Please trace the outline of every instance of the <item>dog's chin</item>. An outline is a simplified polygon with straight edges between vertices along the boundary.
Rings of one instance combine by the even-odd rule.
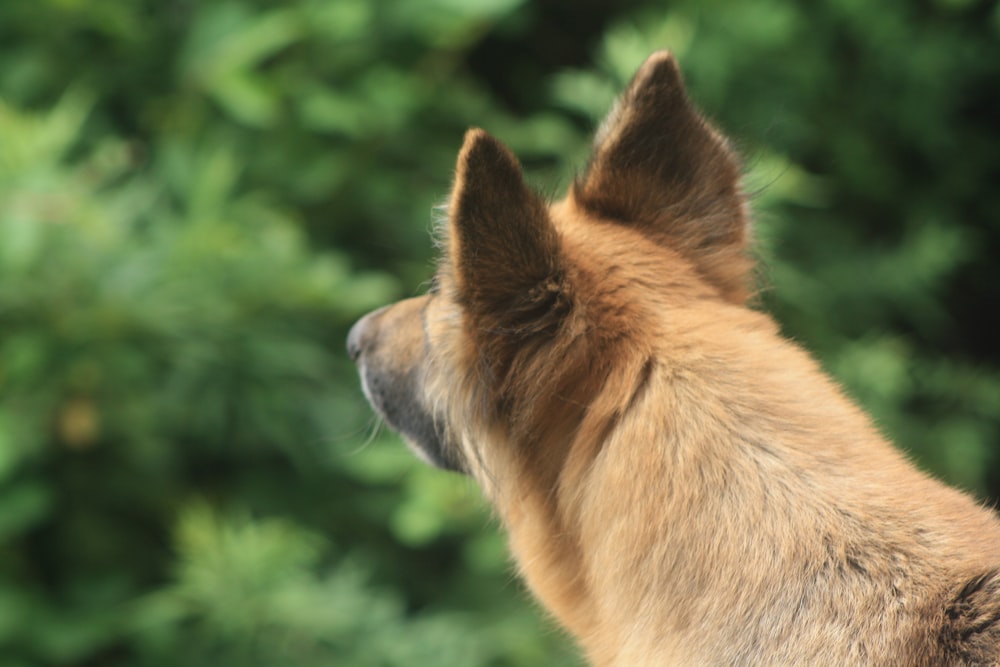
[[[456,448],[450,446],[441,426],[431,413],[419,403],[408,389],[413,384],[410,374],[390,379],[380,373],[368,373],[363,366],[361,372],[363,390],[370,403],[390,427],[401,435],[408,446],[419,459],[437,468],[462,473],[466,472],[455,452]]]
[[[465,474],[465,469],[448,454],[449,449],[440,440],[428,441],[423,439],[419,440],[401,429],[398,429],[407,445],[421,461],[437,468]]]

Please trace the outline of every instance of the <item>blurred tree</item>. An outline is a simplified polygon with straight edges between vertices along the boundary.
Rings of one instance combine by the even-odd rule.
[[[872,3],[708,0],[528,3],[523,0],[205,0],[8,1],[0,9],[0,665],[320,664],[576,665],[573,652],[512,585],[503,546],[468,481],[423,467],[376,427],[341,348],[346,327],[365,310],[415,290],[430,275],[430,208],[445,195],[461,133],[470,125],[484,126],[515,148],[542,190],[557,191],[586,160],[589,132],[639,63],[655,48],[678,52],[694,97],[742,146],[757,213],[760,253],[767,261],[761,305],[776,312],[789,334],[805,342],[922,465],[985,496],[1000,497],[1000,360],[988,308],[1000,300],[995,257],[1000,247],[1000,98],[1000,9],[983,0]]]

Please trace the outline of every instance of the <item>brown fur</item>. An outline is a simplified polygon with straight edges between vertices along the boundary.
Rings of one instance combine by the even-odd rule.
[[[563,201],[547,205],[525,185],[517,159],[481,129],[469,131],[459,157],[442,261],[432,293],[376,312],[356,324],[348,340],[371,402],[425,459],[476,477],[508,530],[514,559],[535,595],[579,641],[593,665],[987,665],[1000,663],[1000,522],[978,503],[919,472],[896,451],[803,350],[781,337],[772,319],[745,306],[750,278],[748,219],[736,161],[724,140],[688,102],[676,63],[668,53],[657,53],[643,65],[596,138],[591,164]]]

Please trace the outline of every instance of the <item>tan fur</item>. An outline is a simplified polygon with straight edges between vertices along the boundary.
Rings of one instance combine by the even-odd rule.
[[[539,600],[577,638],[593,665],[1000,665],[1000,521],[970,498],[927,477],[897,452],[802,349],[782,338],[770,317],[745,306],[750,276],[746,206],[739,189],[737,164],[723,138],[689,105],[674,59],[662,52],[647,61],[598,135],[590,167],[564,200],[547,206],[523,184],[516,157],[482,130],[469,131],[460,156],[451,200],[446,248],[433,293],[371,314],[354,326],[349,342],[371,401],[426,459],[450,461],[477,479],[505,526],[516,565]]]

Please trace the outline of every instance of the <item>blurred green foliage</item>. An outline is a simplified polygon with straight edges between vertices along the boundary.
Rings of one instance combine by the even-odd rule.
[[[759,2],[526,2],[522,0],[202,0],[9,0],[0,7],[0,665],[577,665],[573,650],[526,600],[507,564],[502,540],[469,481],[423,467],[374,423],[341,347],[346,328],[365,310],[417,290],[430,273],[430,209],[445,194],[463,129],[482,125],[516,149],[539,188],[556,192],[585,161],[589,132],[638,64],[655,48],[678,52],[694,97],[742,147],[757,212],[764,306],[776,313],[790,335],[807,344],[922,466],[985,497],[1000,497],[1000,360],[992,311],[1000,300],[1000,152],[1000,8],[978,0]]]

